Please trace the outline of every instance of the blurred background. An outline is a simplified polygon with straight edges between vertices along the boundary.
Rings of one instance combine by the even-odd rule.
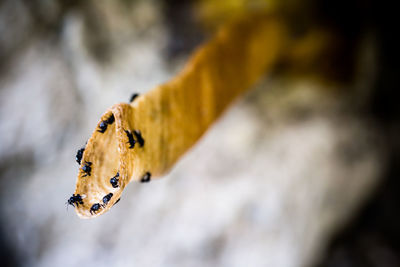
[[[249,0],[115,0],[61,1],[39,0],[1,0],[0,5],[0,266],[248,266],[311,267],[400,266],[399,169],[399,105],[394,93],[397,83],[399,64],[395,8],[385,1]],[[110,212],[93,220],[80,220],[71,207],[67,210],[65,203],[74,190],[78,167],[75,161],[75,151],[85,144],[103,112],[114,103],[128,102],[131,93],[143,93],[173,77],[182,67],[192,51],[211,36],[221,24],[233,17],[261,10],[277,12],[290,24],[292,38],[298,38],[314,28],[333,34],[337,41],[330,52],[305,65],[300,62],[293,64],[281,63],[254,88],[235,103],[190,152],[186,154],[165,178],[146,184],[132,183],[126,189],[120,202]]]

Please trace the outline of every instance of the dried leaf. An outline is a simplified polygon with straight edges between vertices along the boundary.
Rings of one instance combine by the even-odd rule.
[[[140,181],[146,175],[145,180],[149,179],[147,173],[151,174],[151,179],[163,176],[176,162],[206,131],[236,97],[248,89],[265,73],[270,69],[279,57],[286,36],[284,24],[275,16],[253,15],[230,23],[221,29],[215,37],[196,51],[180,74],[168,82],[135,99],[131,104],[122,103],[112,106],[103,116],[92,136],[89,140],[85,149],[77,181],[75,193],[84,196],[83,200],[84,204],[77,206],[76,211],[81,218],[95,217],[109,210],[120,197],[125,186],[132,181]],[[118,174],[118,187],[114,188],[109,180]],[[110,193],[114,194],[108,202],[103,204],[103,198]],[[139,131],[144,140],[142,147],[135,132]],[[113,116],[114,122],[109,121]],[[81,168],[89,163],[85,169]],[[133,148],[132,142],[136,141]]]

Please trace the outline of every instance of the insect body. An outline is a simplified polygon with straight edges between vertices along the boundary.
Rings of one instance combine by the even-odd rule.
[[[113,205],[113,206],[119,202],[120,201],[120,197]]]
[[[83,153],[85,149],[86,148],[82,148],[78,150],[76,156],[76,160],[79,165],[81,164],[81,160],[83,155]]]
[[[140,181],[143,183],[148,182],[151,180],[151,174],[150,172],[146,172],[143,177],[142,177]]]
[[[90,210],[90,212],[93,216],[93,212],[95,215],[96,213],[100,208],[101,207],[99,203],[94,203],[96,204],[93,204]]]
[[[99,129],[101,130],[97,130],[98,132],[103,133],[107,130],[107,127],[108,125],[106,121],[101,121],[99,125]]]
[[[127,135],[128,139],[128,143],[130,144],[129,148],[131,149],[134,148],[136,141],[135,141],[131,132],[127,130],[124,130]]]
[[[92,162],[88,162],[86,160],[84,166],[81,167],[81,170],[85,173],[82,177],[90,176],[91,174],[91,170]]]
[[[119,183],[118,185],[119,179],[118,180],[119,174],[119,172],[117,172],[117,174],[113,177],[110,179],[110,182],[113,188],[115,188],[119,187]]]
[[[130,102],[131,103],[140,95],[136,93],[135,93],[131,95],[129,103]]]
[[[111,125],[115,120],[115,118],[113,114],[106,120],[106,121],[108,125]]]
[[[111,199],[113,195],[113,193],[111,193],[107,194],[107,195],[103,197],[103,205],[102,205],[104,208]]]
[[[67,203],[68,205],[72,205],[74,208],[76,204],[76,208],[77,206],[78,208],[79,204],[83,205],[83,201],[81,196],[80,195],[80,194],[75,195],[74,193],[68,200]]]
[[[111,125],[115,120],[115,118],[113,114],[107,119],[108,120],[102,121],[100,122],[99,126],[99,130],[97,130],[98,132],[103,133],[107,130],[108,125]]]
[[[145,141],[144,140],[142,136],[140,131],[136,130],[134,130],[134,134],[136,138],[137,141],[142,148],[143,146]]]

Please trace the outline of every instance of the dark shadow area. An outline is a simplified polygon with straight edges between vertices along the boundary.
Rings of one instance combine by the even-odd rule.
[[[184,55],[190,52],[204,40],[204,35],[196,21],[196,16],[193,1],[177,0],[163,0],[164,4],[164,8],[163,12],[165,25],[167,26],[168,33],[168,41],[166,49],[166,54],[167,60],[172,60],[180,55]]]
[[[19,251],[17,250],[9,239],[10,237],[5,226],[6,224],[2,221],[7,221],[3,217],[5,213],[3,210],[8,201],[12,201],[8,197],[10,193],[6,191],[8,187],[12,187],[16,185],[20,185],[26,177],[23,175],[30,172],[28,171],[33,169],[34,163],[33,155],[29,151],[24,155],[15,155],[7,159],[0,162],[0,184],[1,192],[0,201],[1,199],[0,208],[0,266],[8,267],[10,266],[14,267],[21,266],[21,260],[19,257]],[[24,166],[25,170],[19,166]]]
[[[0,262],[1,266],[8,267],[13,267],[18,266],[16,256],[12,248],[11,249],[7,241],[7,240],[4,239],[4,235],[2,227],[0,227]],[[2,224],[2,218],[0,218],[0,224]]]
[[[395,92],[398,88],[398,78],[400,73],[398,48],[400,44],[395,37],[396,16],[394,7],[389,5],[385,2],[375,2],[372,6],[370,25],[374,27],[377,33],[378,59],[377,79],[369,107],[370,117],[379,122],[385,134],[386,144],[389,152],[388,161],[382,182],[370,199],[354,217],[351,222],[336,234],[317,267],[393,267],[400,266],[400,215],[399,211],[400,197],[400,148],[398,136],[400,135],[399,126],[399,105]]]
[[[398,210],[398,205],[400,202],[400,182],[398,178],[400,174],[398,168],[400,161],[398,150],[391,155],[392,159],[388,167],[387,175],[384,182],[379,188],[375,195],[364,207],[348,226],[339,233],[332,241],[322,261],[316,266],[321,267],[393,267],[400,266],[400,231],[398,226],[400,223],[400,216]]]

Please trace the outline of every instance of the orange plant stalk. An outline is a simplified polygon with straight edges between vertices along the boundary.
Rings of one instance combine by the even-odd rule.
[[[105,112],[88,142],[84,152],[74,194],[82,197],[82,203],[77,205],[76,212],[82,218],[90,218],[105,213],[119,199],[124,188],[131,181],[146,181],[164,175],[188,149],[194,145],[210,126],[237,97],[255,84],[263,74],[268,73],[280,57],[284,47],[287,34],[285,25],[278,17],[271,15],[254,15],[233,21],[224,26],[213,39],[196,50],[182,71],[171,80],[138,97],[130,104],[124,103],[116,104]]]

